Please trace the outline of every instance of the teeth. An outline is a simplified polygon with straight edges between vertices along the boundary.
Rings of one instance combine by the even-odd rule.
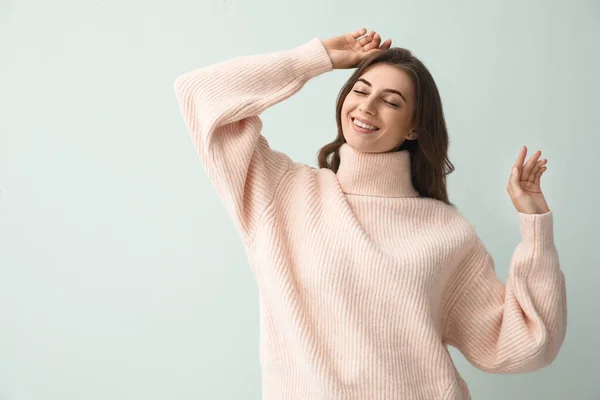
[[[356,119],[354,119],[353,123],[358,126],[367,129],[371,130],[375,130],[379,128],[377,128],[373,126],[365,124],[361,122]]]

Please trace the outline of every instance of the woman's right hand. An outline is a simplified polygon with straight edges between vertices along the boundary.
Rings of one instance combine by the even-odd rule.
[[[361,61],[374,53],[386,50],[391,47],[391,38],[381,44],[381,36],[372,30],[363,38],[358,39],[368,31],[364,27],[359,30],[346,34],[328,39],[322,42],[328,53],[332,61],[333,69],[343,69],[356,68]]]

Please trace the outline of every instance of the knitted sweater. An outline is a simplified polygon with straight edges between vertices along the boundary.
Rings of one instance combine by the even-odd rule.
[[[292,161],[287,155],[271,149],[262,132],[261,112],[296,93],[312,78],[333,69],[331,61],[319,38],[297,47],[260,55],[241,56],[177,76],[174,86],[183,117],[206,173],[243,239],[260,297],[260,354],[263,399],[291,400],[335,399],[470,400],[469,391],[449,355],[448,345],[454,346],[476,367],[495,374],[534,371],[553,362],[565,338],[567,313],[565,281],[554,242],[552,213],[527,215],[518,213],[521,237],[510,262],[508,279],[503,285],[494,271],[494,261],[471,225],[456,209],[443,202],[419,196],[411,181],[409,152],[363,153],[345,144],[340,149],[341,164],[337,173],[325,168],[314,168]]]

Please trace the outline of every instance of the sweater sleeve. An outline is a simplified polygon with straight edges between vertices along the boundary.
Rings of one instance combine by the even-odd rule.
[[[332,62],[321,41],[316,38],[298,47],[259,55],[241,56],[186,73],[176,78],[174,88],[183,118],[205,170],[220,199],[246,240],[251,240],[261,216],[273,199],[277,185],[293,164],[287,155],[271,149],[262,132],[262,121],[258,116],[267,108],[288,98],[300,90],[308,80],[332,69]]]
[[[553,215],[549,212],[544,214],[519,214],[522,240],[517,246],[510,261],[509,272],[505,285],[501,283],[494,270],[494,261],[478,238],[457,271],[456,284],[446,291],[446,301],[450,303],[443,334],[443,342],[458,348],[471,364],[484,371],[494,373],[514,373],[535,371],[548,365],[555,359],[565,338],[567,319],[567,307],[565,277],[560,268],[558,255],[553,238]]]

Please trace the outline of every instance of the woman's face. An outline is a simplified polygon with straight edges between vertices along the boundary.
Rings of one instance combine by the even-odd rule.
[[[345,99],[342,106],[341,121],[344,138],[352,148],[365,152],[385,152],[393,150],[403,143],[411,133],[413,129],[414,99],[414,86],[408,74],[399,68],[385,63],[378,63],[368,68],[355,84]],[[355,119],[365,121],[376,130],[365,129],[355,125]],[[413,132],[413,140],[417,136]]]

